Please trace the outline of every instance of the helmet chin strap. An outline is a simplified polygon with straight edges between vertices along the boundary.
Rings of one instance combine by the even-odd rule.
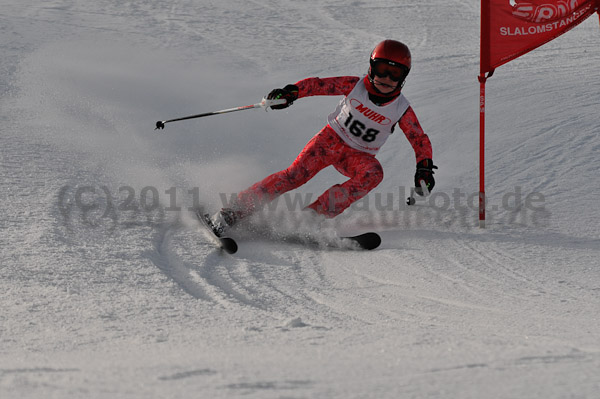
[[[398,91],[398,93],[401,91],[405,83],[405,79],[400,83],[398,83],[394,89],[394,90],[389,93],[382,93],[376,86],[376,84],[373,77],[372,78],[370,73],[368,77],[369,82],[373,85],[373,87],[377,92],[383,96],[387,96],[388,94],[391,98],[392,97],[398,94],[393,94],[394,92]],[[391,87],[391,86],[384,84],[385,85],[389,87]]]

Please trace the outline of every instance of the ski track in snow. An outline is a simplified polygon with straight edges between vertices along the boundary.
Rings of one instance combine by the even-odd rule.
[[[55,0],[46,2],[3,2],[0,12],[3,56],[0,62],[1,141],[0,296],[0,397],[43,397],[186,397],[469,398],[539,398],[594,397],[600,389],[599,307],[600,299],[598,204],[598,92],[598,20],[596,16],[555,41],[499,69],[487,83],[487,163],[488,227],[476,229],[477,210],[467,202],[477,188],[479,3],[465,0],[404,3],[381,0],[370,2],[258,1],[114,1],[80,2]],[[385,181],[368,197],[370,206],[344,213],[335,225],[341,233],[380,230],[384,243],[374,251],[306,247],[245,234],[234,257],[218,250],[185,210],[197,201],[215,209],[222,198],[287,165],[324,122],[339,98],[304,98],[282,112],[248,111],[173,124],[163,131],[152,131],[155,120],[253,103],[273,88],[307,77],[366,73],[368,52],[379,41],[392,36],[408,43],[415,62],[404,90],[433,143],[437,172],[436,201],[404,205],[414,169],[414,153],[403,137],[392,137],[378,156],[385,168]],[[328,169],[296,192],[300,195],[319,194],[340,176]],[[543,207],[527,206],[526,197],[541,193]],[[380,209],[391,194],[393,210]],[[273,212],[284,210],[284,201]]]
[[[247,243],[235,256],[231,256],[214,247],[206,233],[197,227],[184,227],[175,225],[166,228],[157,241],[159,257],[154,261],[161,270],[180,285],[186,292],[196,298],[217,304],[225,309],[238,308],[263,311],[278,315],[282,318],[292,319],[299,314],[310,314],[312,319],[325,317],[329,322],[344,320],[348,314],[339,315],[322,300],[315,298],[326,295],[334,286],[321,269],[323,264],[321,249],[307,249],[299,245],[272,242],[273,251],[266,252],[261,242]],[[343,255],[343,250],[331,250]]]

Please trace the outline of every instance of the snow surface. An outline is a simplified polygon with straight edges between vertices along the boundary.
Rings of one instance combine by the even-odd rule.
[[[600,392],[600,206],[600,139],[600,33],[597,15],[549,44],[497,70],[488,83],[487,186],[489,201],[487,229],[478,229],[475,196],[478,189],[478,100],[479,2],[474,0],[376,1],[138,1],[0,0],[0,64],[1,138],[0,397],[5,398],[511,398],[593,398]],[[414,153],[401,133],[388,142],[379,156],[387,174],[382,184],[361,203],[324,227],[325,232],[381,231],[383,246],[372,252],[307,248],[247,236],[235,257],[219,253],[185,210],[196,201],[218,208],[222,198],[287,165],[324,122],[340,98],[324,97],[298,100],[289,110],[273,112],[253,110],[170,124],[164,131],[153,131],[155,121],[258,102],[271,89],[308,77],[365,74],[371,47],[384,38],[400,39],[411,47],[414,65],[404,90],[433,143],[438,182],[432,196],[411,208],[404,205],[414,171]],[[305,199],[344,179],[328,169],[286,199]],[[284,201],[261,215],[271,217],[273,227],[296,230],[298,208],[288,213]]]

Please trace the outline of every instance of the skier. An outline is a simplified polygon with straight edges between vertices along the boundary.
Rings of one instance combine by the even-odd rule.
[[[424,181],[430,192],[435,184],[432,157],[432,147],[429,139],[422,129],[412,108],[401,91],[411,67],[411,54],[406,44],[393,40],[386,40],[376,45],[371,54],[369,72],[365,77],[347,76],[325,78],[311,77],[272,91],[268,94],[267,99],[286,99],[286,104],[272,106],[271,109],[285,109],[299,98],[323,95],[345,95],[334,112],[329,115],[327,125],[311,139],[291,165],[286,169],[271,175],[239,193],[234,203],[218,212],[211,219],[217,235],[221,235],[238,221],[278,196],[304,184],[326,167],[332,165],[349,180],[331,187],[306,208],[326,218],[332,218],[340,214],[353,203],[362,198],[383,180],[383,168],[375,156],[398,124],[413,147],[416,156],[415,193],[424,195],[419,181]]]

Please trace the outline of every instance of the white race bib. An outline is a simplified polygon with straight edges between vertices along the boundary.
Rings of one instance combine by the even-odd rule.
[[[347,144],[356,149],[375,155],[393,132],[394,127],[409,107],[409,101],[401,94],[391,102],[379,107],[371,102],[363,79],[361,79],[347,96],[341,100],[335,111],[328,116],[328,121],[330,125]]]

